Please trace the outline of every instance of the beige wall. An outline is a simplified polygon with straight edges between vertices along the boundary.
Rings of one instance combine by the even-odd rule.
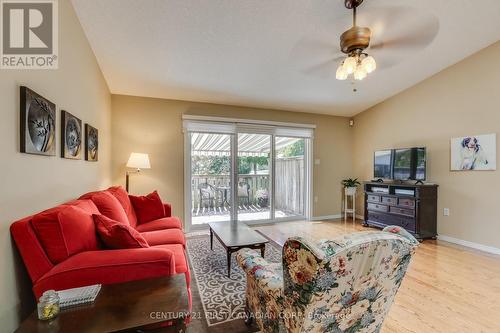
[[[0,70],[0,95],[2,118],[0,122],[0,181],[0,254],[0,332],[12,332],[17,326],[17,321],[20,314],[18,288],[29,294],[29,287],[21,286],[22,278],[15,278],[15,270],[23,266],[14,264],[13,243],[10,237],[9,226],[15,220],[75,197],[87,191],[103,187],[110,183],[110,98],[109,91],[72,7],[68,0],[59,0],[59,70]],[[57,104],[57,156],[49,157],[24,154],[19,152],[19,85],[25,85]],[[95,163],[83,161],[65,160],[60,158],[60,109],[65,109],[99,129],[100,143],[99,162]]]
[[[314,165],[314,195],[318,197],[318,202],[314,203],[313,216],[326,216],[340,213],[341,192],[340,180],[351,175],[352,168],[351,141],[352,130],[348,125],[348,118],[290,112],[178,101],[148,98],[112,95],[112,131],[113,151],[112,170],[114,183],[124,184],[125,164],[131,151],[150,153],[152,169],[146,170],[139,176],[133,175],[131,179],[131,193],[147,193],[157,188],[164,200],[172,203],[175,215],[183,216],[184,142],[182,130],[182,114],[216,116],[316,124],[314,144],[314,159],[320,159],[320,165]]]
[[[500,171],[478,171],[450,172],[450,137],[494,133],[500,134],[500,67],[498,63],[500,56],[500,41],[493,45],[405,91],[356,116],[354,131],[354,164],[356,175],[364,179],[373,178],[373,153],[376,149],[416,146],[426,146],[428,153],[428,181],[439,183],[438,202],[438,234],[500,248],[500,202],[498,192],[500,181]],[[443,216],[443,208],[450,208],[451,215],[447,217]]]

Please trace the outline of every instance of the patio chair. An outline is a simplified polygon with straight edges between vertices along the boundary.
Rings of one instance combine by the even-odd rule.
[[[247,182],[243,181],[240,181],[238,184],[238,203],[239,203],[241,199],[249,205],[250,205],[250,186]]]
[[[246,305],[247,325],[254,318],[261,331],[266,333],[333,332],[379,332],[407,269],[414,251],[419,244],[417,240],[402,228],[395,226],[388,226],[381,232],[358,232],[334,239],[312,243],[300,237],[289,238],[284,245],[282,264],[270,264],[252,249],[243,249],[237,252],[237,261],[247,275]]]
[[[202,207],[204,202],[208,202],[208,206],[206,207],[215,207],[217,196],[217,189],[213,185],[206,183],[201,183],[198,185],[199,195],[199,206]]]

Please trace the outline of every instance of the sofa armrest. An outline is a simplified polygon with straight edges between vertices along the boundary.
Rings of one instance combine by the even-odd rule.
[[[263,258],[255,251],[251,249],[245,248],[238,251],[236,255],[237,262],[247,275],[247,278],[255,280],[256,283],[265,289],[276,288],[282,289],[283,284],[282,281],[282,272],[276,268],[277,265],[270,263]]]
[[[172,216],[172,212],[171,205],[168,203],[163,203],[164,208],[165,212],[165,216],[163,217],[170,217]]]

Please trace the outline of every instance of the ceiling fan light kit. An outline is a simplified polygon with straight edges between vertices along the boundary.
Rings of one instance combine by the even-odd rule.
[[[341,80],[346,80],[352,73],[355,80],[363,80],[367,75],[376,69],[376,62],[374,58],[363,51],[369,46],[371,35],[371,30],[366,27],[358,27],[356,24],[356,9],[364,0],[345,0],[345,8],[353,10],[353,27],[343,33],[340,38],[340,44],[342,52],[346,54],[347,56],[339,66],[336,72],[336,79]]]

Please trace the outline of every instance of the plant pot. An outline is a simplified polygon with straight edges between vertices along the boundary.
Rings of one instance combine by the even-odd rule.
[[[355,195],[356,191],[357,191],[357,187],[346,187],[345,189],[345,193],[348,195]]]

